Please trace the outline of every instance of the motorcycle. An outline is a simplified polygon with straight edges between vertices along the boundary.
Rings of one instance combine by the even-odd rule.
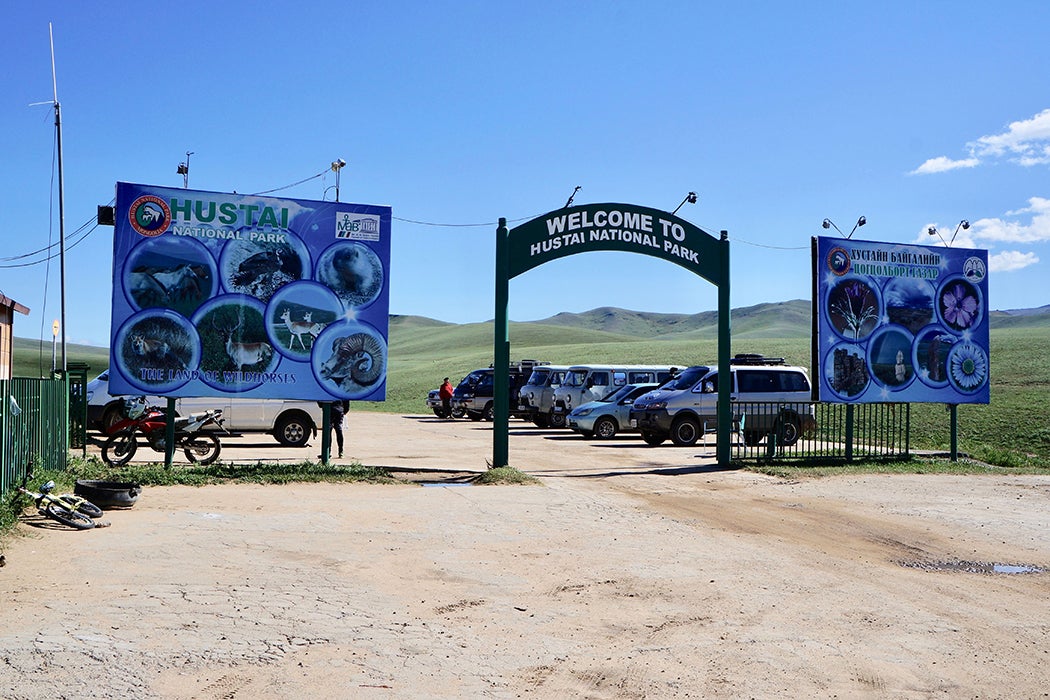
[[[158,452],[166,452],[167,413],[160,407],[147,405],[143,396],[125,400],[124,417],[109,428],[109,436],[102,447],[102,460],[111,466],[123,466],[134,457],[138,447],[138,434],[143,435],[149,447]],[[222,409],[211,409],[203,412],[175,418],[174,431],[174,444],[177,449],[182,449],[191,462],[206,465],[213,463],[219,457],[221,445],[214,431],[204,430],[211,425],[226,430],[223,424]]]

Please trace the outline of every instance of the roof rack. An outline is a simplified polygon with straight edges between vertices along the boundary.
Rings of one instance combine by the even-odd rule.
[[[786,365],[785,358],[775,357],[766,357],[760,354],[750,353],[739,353],[730,359],[730,364],[737,365],[749,365],[753,366],[772,365]]]

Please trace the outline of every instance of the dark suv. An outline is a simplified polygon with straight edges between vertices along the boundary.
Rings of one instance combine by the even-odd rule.
[[[462,410],[471,421],[492,420],[494,404],[494,369],[490,367],[471,371],[455,389],[451,402],[453,411]],[[517,398],[520,388],[527,380],[536,365],[549,365],[549,361],[523,360],[509,366],[509,392],[510,416],[529,419],[531,414],[521,411]]]

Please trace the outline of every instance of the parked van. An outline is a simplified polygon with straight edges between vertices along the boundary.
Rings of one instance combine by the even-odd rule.
[[[795,444],[801,435],[816,429],[810,382],[805,368],[785,365],[783,358],[766,358],[759,355],[738,355],[731,360],[730,382],[731,386],[730,400],[734,402],[734,415],[744,417],[744,439],[747,445],[755,445],[768,436],[775,434],[779,445],[789,446]],[[640,431],[643,439],[649,445],[659,445],[669,437],[676,446],[691,446],[705,433],[717,429],[718,367],[702,366],[688,367],[673,381],[636,399],[630,414],[631,424]]]
[[[527,381],[520,389],[518,395],[518,407],[524,418],[532,422],[539,427],[564,427],[564,414],[558,414],[559,424],[551,424],[555,390],[562,384],[569,368],[568,366],[545,365],[535,367]]]
[[[551,416],[548,423],[564,425],[565,418],[573,409],[586,403],[600,399],[616,389],[629,384],[662,384],[669,380],[676,368],[668,366],[618,365],[574,365],[569,368],[562,384],[555,390]]]

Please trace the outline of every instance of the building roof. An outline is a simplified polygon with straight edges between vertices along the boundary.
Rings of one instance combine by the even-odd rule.
[[[0,293],[0,305],[10,308],[24,315],[28,315],[30,313],[30,309]]]

